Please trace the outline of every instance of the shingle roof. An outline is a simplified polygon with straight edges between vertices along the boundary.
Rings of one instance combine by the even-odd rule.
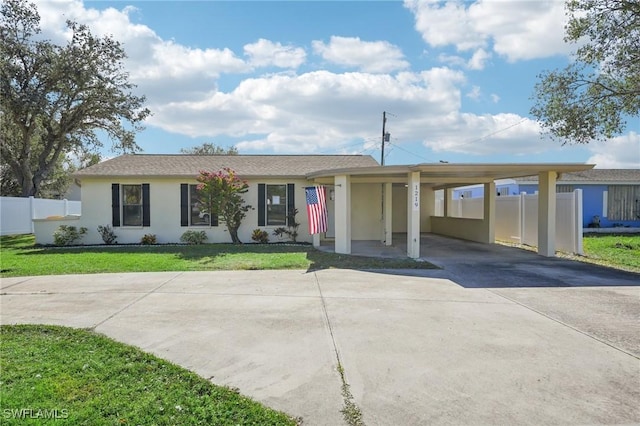
[[[640,169],[592,169],[583,171],[570,173],[563,173],[558,181],[559,182],[626,182],[640,184]],[[517,178],[516,181],[521,182],[538,182],[538,176],[531,176],[529,177]]]
[[[322,170],[377,166],[378,164],[371,156],[355,155],[219,155],[204,156],[200,155],[184,155],[128,154],[111,159],[79,171],[74,176],[79,178],[88,177],[96,177],[125,176],[129,177],[142,176],[158,177],[163,176],[173,176],[178,177],[197,176],[201,170],[212,171],[217,171],[227,167],[232,169],[240,176],[244,178],[277,176],[296,177],[304,177],[308,174]]]

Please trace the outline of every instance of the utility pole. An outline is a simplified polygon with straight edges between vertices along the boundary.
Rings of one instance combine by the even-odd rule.
[[[381,146],[381,165],[384,166],[384,155],[385,139],[386,131],[385,133],[386,117],[386,111],[383,111],[382,133]]]

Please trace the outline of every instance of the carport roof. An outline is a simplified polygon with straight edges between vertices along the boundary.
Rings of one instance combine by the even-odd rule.
[[[349,168],[318,171],[307,174],[307,178],[325,182],[337,175],[348,175],[360,180],[371,182],[407,182],[409,172],[420,172],[422,182],[433,184],[440,187],[453,187],[459,185],[488,182],[500,179],[516,178],[535,175],[541,172],[547,172],[554,171],[558,173],[577,172],[591,169],[595,166],[591,164],[563,163],[512,163],[502,164],[494,163],[472,164],[436,163],[421,163],[423,164],[408,165],[380,166]]]

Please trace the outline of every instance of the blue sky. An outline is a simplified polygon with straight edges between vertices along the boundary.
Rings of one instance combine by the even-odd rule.
[[[640,120],[633,118],[624,134],[604,143],[562,146],[540,135],[540,127],[529,115],[534,84],[539,72],[567,65],[572,48],[563,42],[564,11],[562,2],[504,0],[424,2],[414,1],[251,1],[62,1],[37,1],[45,35],[62,43],[67,36],[64,24],[66,18],[88,24],[95,34],[109,34],[122,43],[129,57],[125,65],[139,94],[145,95],[153,115],[136,140],[146,153],[177,153],[180,149],[209,142],[224,146],[236,145],[241,154],[321,154],[368,153],[379,161],[383,111],[389,112],[387,129],[391,134],[390,144],[385,147],[385,164],[408,164],[437,161],[486,163],[493,162],[589,162],[603,168],[628,168],[640,165]]]

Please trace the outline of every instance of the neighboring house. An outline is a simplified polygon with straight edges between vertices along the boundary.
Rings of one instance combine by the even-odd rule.
[[[230,237],[224,225],[199,208],[197,201],[196,179],[200,171],[216,172],[229,167],[250,185],[243,197],[253,209],[247,212],[238,233],[241,241],[250,243],[253,230],[260,229],[268,232],[272,241],[278,241],[272,234],[277,227],[286,226],[288,214],[298,208],[299,241],[320,245],[322,240],[333,240],[336,253],[351,253],[351,240],[376,240],[391,246],[393,233],[406,233],[408,257],[420,257],[420,232],[428,232],[486,243],[495,243],[495,198],[497,194],[495,181],[538,175],[541,182],[538,215],[538,252],[547,257],[555,254],[555,222],[554,218],[555,178],[558,173],[575,172],[590,169],[593,165],[577,164],[427,164],[380,166],[371,156],[351,155],[246,155],[220,156],[174,155],[123,155],[79,171],[74,176],[81,186],[82,217],[57,220],[34,220],[36,241],[41,244],[51,244],[53,232],[61,225],[84,226],[89,230],[82,242],[86,244],[102,244],[102,239],[96,230],[99,225],[112,225],[120,243],[138,243],[145,234],[155,234],[159,243],[175,243],[186,230],[205,230],[209,242],[231,242]],[[484,198],[483,218],[462,218],[436,214],[436,192],[444,188],[444,212],[448,212],[452,188],[476,184],[483,184]],[[306,208],[305,187],[318,184],[325,185],[327,190],[328,231],[322,234],[309,235]]]
[[[640,169],[592,169],[578,172],[563,173],[557,181],[556,192],[571,192],[577,189],[581,189],[583,194],[583,227],[595,226],[598,221],[600,227],[613,227],[617,226],[634,227],[640,227]],[[520,192],[533,193],[538,190],[538,180],[537,176],[516,179]]]

